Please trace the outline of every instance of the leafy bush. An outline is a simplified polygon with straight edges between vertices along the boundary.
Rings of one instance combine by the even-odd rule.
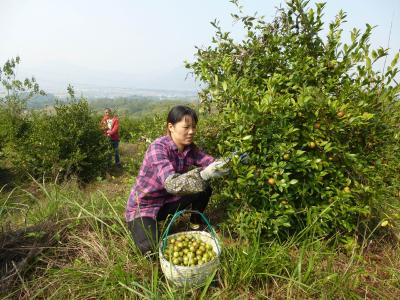
[[[55,114],[37,113],[32,113],[29,119],[28,125],[23,135],[14,139],[8,143],[6,154],[16,168],[22,169],[36,177],[44,175],[53,178],[67,178],[73,174],[83,181],[89,181],[104,173],[109,164],[109,160],[111,156],[110,144],[108,140],[99,129],[98,121],[92,115],[86,100],[73,100],[68,103],[58,103],[55,107]]]
[[[27,103],[33,96],[46,94],[41,89],[34,78],[21,81],[16,78],[15,69],[20,62],[20,57],[7,61],[0,70],[0,79],[5,95],[0,101],[0,153],[17,169],[23,172],[27,172],[35,177],[43,176],[67,178],[73,174],[84,181],[88,181],[104,172],[108,165],[111,154],[110,144],[100,131],[97,120],[93,117],[87,102],[83,99],[76,101],[71,85],[67,88],[71,98],[71,103],[58,103],[55,107],[55,113],[46,114],[46,112],[32,113],[27,110]]]
[[[120,132],[121,140],[129,141],[135,143],[139,141],[144,140],[151,141],[164,134],[165,134],[165,121],[166,117],[161,114],[156,114],[152,116],[147,116],[139,118],[125,117],[120,118]]]
[[[196,145],[203,149],[207,153],[218,156],[218,145],[220,142],[221,136],[222,134],[220,130],[220,120],[217,115],[213,114],[201,113],[199,117],[199,123],[197,127],[197,130],[195,138]]]
[[[396,202],[395,195],[400,186],[399,157],[400,134],[398,125],[400,120],[399,85],[393,80],[398,72],[397,63],[399,53],[383,73],[374,70],[374,64],[387,55],[389,49],[370,50],[369,38],[373,29],[369,24],[363,33],[356,29],[351,32],[351,44],[341,43],[341,27],[346,15],[341,11],[330,25],[326,38],[319,37],[323,27],[322,16],[324,4],[316,4],[316,9],[307,8],[308,1],[293,0],[287,2],[287,7],[279,10],[276,18],[268,24],[262,18],[234,15],[235,20],[243,23],[248,36],[238,44],[215,23],[216,35],[213,40],[214,46],[198,49],[196,62],[186,64],[206,86],[200,94],[203,107],[207,112],[216,109],[219,113],[219,152],[223,155],[233,151],[248,152],[250,156],[250,164],[243,166],[233,159],[232,166],[233,176],[225,181],[220,195],[231,204],[230,215],[235,224],[241,224],[240,231],[261,231],[268,235],[285,234],[310,226],[319,236],[338,232],[345,234],[355,233],[359,221],[379,217],[376,210],[384,203]]]
[[[20,58],[18,57],[7,60],[2,68],[0,68],[0,80],[2,88],[0,86],[0,92],[4,92],[4,96],[0,98],[0,153],[7,142],[21,135],[26,128],[25,113],[27,101],[36,95],[44,95],[44,92],[40,88],[34,77],[28,78],[22,81],[16,78],[15,69],[20,62]]]

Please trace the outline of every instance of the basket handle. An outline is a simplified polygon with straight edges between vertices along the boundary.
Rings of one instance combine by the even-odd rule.
[[[182,214],[187,213],[195,213],[200,215],[206,224],[210,232],[212,237],[217,243],[216,243],[218,248],[219,248],[218,244],[215,230],[214,230],[209,221],[204,214],[199,211],[195,210],[181,210],[176,212],[175,212],[172,218],[162,236],[162,250],[163,252],[166,246],[167,240],[167,239],[170,229],[170,228],[177,218],[181,216]]]

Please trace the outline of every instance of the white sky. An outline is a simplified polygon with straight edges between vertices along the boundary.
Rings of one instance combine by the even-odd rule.
[[[8,59],[20,55],[22,62],[18,70],[20,77],[34,75],[43,88],[65,87],[69,84],[91,84],[139,88],[189,88],[184,82],[183,60],[192,60],[196,46],[209,46],[214,31],[209,22],[216,18],[220,20],[223,28],[240,36],[239,25],[233,26],[230,14],[236,11],[233,4],[226,0],[168,0],[148,0],[144,1],[129,0],[0,0],[0,66]],[[328,0],[325,12],[326,20],[332,20],[340,8],[348,14],[348,22],[344,28],[345,37],[353,26],[364,30],[365,23],[379,26],[374,30],[372,41],[373,47],[388,46],[390,26],[392,22],[392,30],[390,38],[391,55],[400,49],[400,0],[352,0]],[[259,15],[265,15],[268,21],[275,15],[275,7],[285,2],[276,0],[248,0],[240,2],[246,12],[252,14],[257,11]],[[182,79],[182,86],[179,80],[173,81],[174,77]]]

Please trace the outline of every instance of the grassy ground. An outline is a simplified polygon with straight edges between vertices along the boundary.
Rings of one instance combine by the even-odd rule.
[[[123,213],[130,188],[134,181],[133,174],[129,171],[136,162],[130,161],[124,170],[113,169],[107,177],[83,188],[72,181],[61,185],[34,181],[23,188],[4,188],[1,194],[0,213],[3,231],[0,237],[1,252],[0,257],[1,266],[0,297],[6,299],[169,299],[400,299],[400,257],[399,244],[392,235],[386,234],[379,240],[370,238],[346,248],[339,245],[334,238],[327,240],[316,239],[311,235],[295,236],[289,241],[272,240],[267,242],[261,242],[258,236],[241,236],[230,231],[226,225],[224,204],[213,200],[206,213],[215,227],[223,245],[220,269],[206,286],[194,289],[180,289],[173,286],[164,278],[156,256],[153,261],[139,255],[131,239],[123,218]],[[135,149],[125,144],[122,148],[124,162],[128,162],[134,155]],[[378,229],[391,231],[390,226]]]

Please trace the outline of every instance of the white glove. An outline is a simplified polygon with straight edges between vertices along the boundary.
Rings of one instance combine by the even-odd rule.
[[[206,167],[204,170],[200,171],[200,175],[203,179],[204,180],[208,180],[211,178],[220,177],[225,175],[229,173],[229,168],[225,167],[228,161],[221,159],[215,161]]]

